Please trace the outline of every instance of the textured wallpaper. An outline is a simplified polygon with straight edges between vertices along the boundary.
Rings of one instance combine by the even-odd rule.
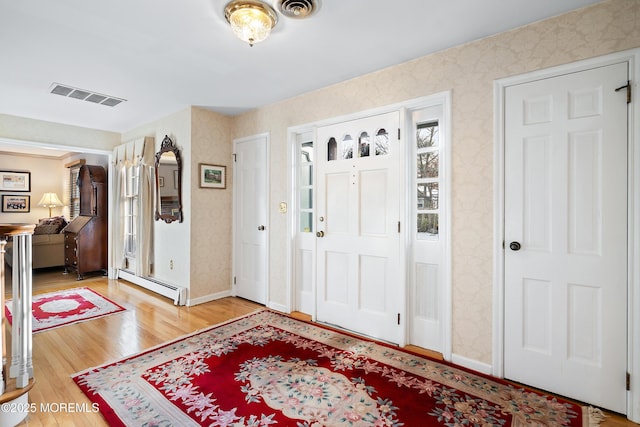
[[[233,145],[230,130],[231,118],[196,107],[191,109],[191,155],[192,161],[190,177],[184,176],[191,181],[191,201],[190,298],[195,299],[230,291],[232,268],[232,182],[233,174],[231,162]],[[227,166],[227,185],[226,189],[199,188],[199,163]]]
[[[264,132],[271,133],[271,172],[270,209],[271,223],[270,300],[277,304],[286,304],[286,240],[276,236],[286,236],[286,217],[277,211],[278,202],[287,200],[287,128],[429,95],[446,90],[452,90],[453,201],[452,205],[453,271],[453,353],[487,364],[492,362],[493,236],[493,82],[497,79],[632,48],[640,47],[640,0],[610,0],[599,4],[408,62],[259,109],[236,118],[232,139]]]

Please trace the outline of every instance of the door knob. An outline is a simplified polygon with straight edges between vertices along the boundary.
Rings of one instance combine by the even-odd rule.
[[[318,231],[316,234],[316,236],[320,238],[324,237],[324,232],[322,231]]]
[[[265,226],[264,225],[260,225],[259,227],[258,225],[258,229],[259,231],[263,231],[265,230]]]
[[[511,242],[509,246],[511,250],[516,251],[520,250],[521,248],[521,244],[519,242],[513,241],[515,242]]]

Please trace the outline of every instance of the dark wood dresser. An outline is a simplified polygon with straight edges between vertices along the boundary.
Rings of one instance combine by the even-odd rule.
[[[106,172],[102,166],[84,165],[79,169],[78,184],[80,195],[80,214],[64,228],[65,242],[65,272],[76,271],[80,281],[85,273],[102,270],[106,273],[108,267],[107,244],[108,237],[107,233],[108,215],[107,183]]]

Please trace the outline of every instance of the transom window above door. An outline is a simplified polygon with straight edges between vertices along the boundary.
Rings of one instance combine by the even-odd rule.
[[[334,137],[329,138],[327,145],[328,161],[345,160],[356,158],[364,158],[385,155],[389,153],[390,146],[389,141],[389,135],[386,129],[380,128],[375,134],[372,139],[368,132],[364,131],[359,134],[355,139],[349,134],[345,134],[338,140]]]

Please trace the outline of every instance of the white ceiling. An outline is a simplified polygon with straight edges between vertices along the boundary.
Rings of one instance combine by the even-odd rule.
[[[235,37],[224,18],[223,9],[228,0],[0,0],[0,113],[118,132],[124,132],[192,105],[203,107],[226,114],[237,114],[431,53],[595,3],[601,0],[323,0],[319,11],[306,21],[281,17],[270,38],[251,48]],[[128,100],[115,107],[108,107],[48,93],[54,82]]]

